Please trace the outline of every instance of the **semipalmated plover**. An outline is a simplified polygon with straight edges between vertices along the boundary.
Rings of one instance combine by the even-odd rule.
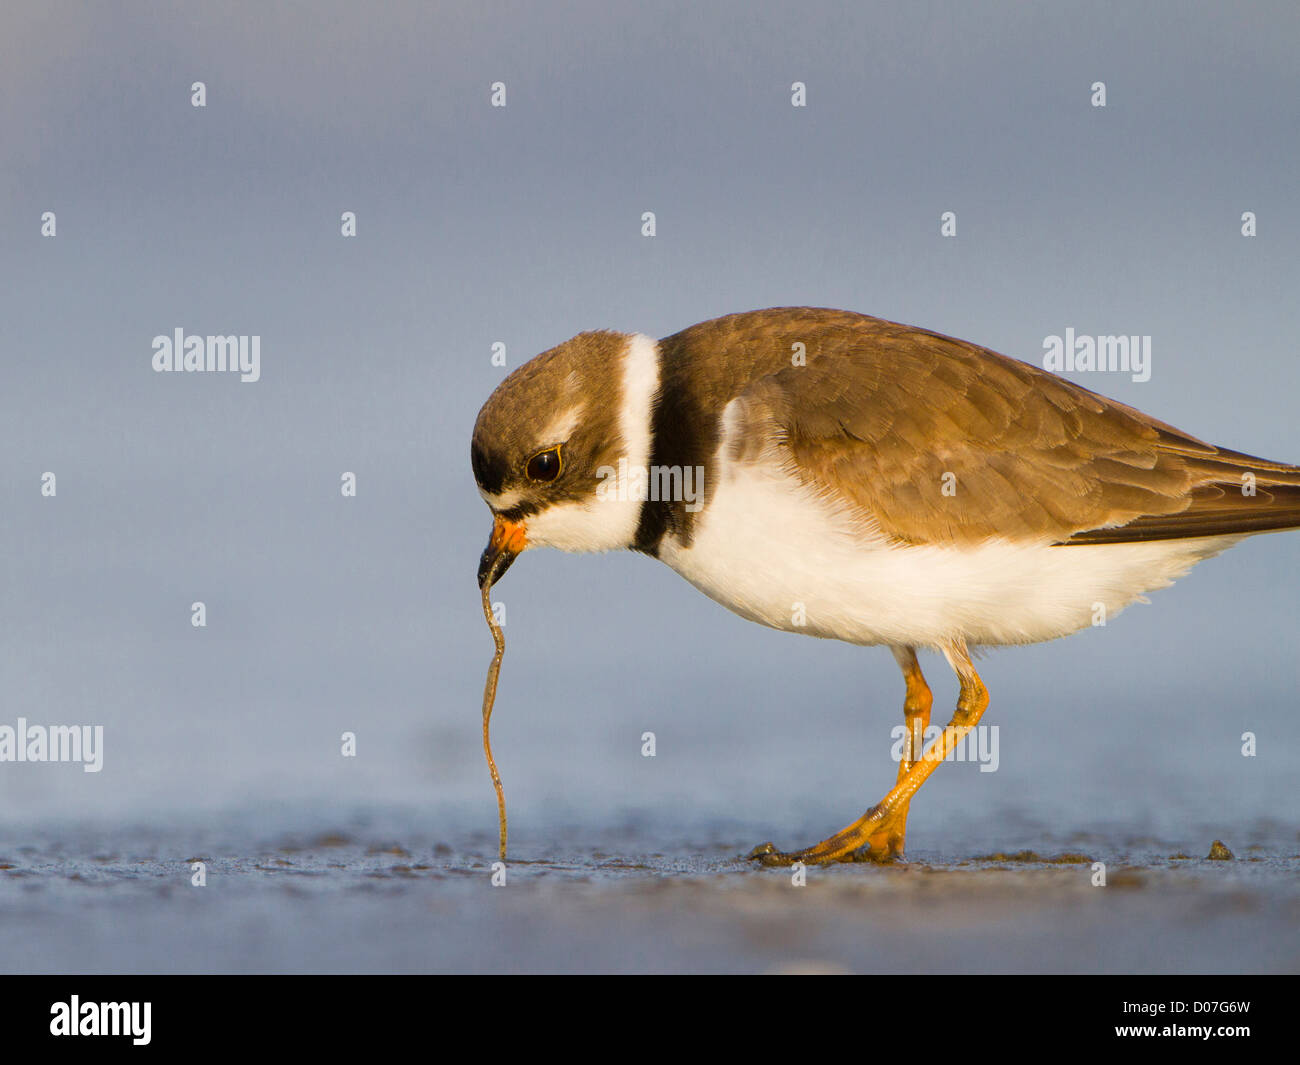
[[[607,331],[585,332],[518,367],[499,385],[478,414],[472,441],[472,471],[495,520],[477,577],[489,586],[525,548],[547,546],[569,551],[636,550],[660,559],[713,599],[742,616],[778,629],[891,649],[904,674],[906,736],[896,786],[861,818],[815,846],[784,854],[765,844],[754,853],[768,862],[823,862],[852,855],[883,859],[902,854],[909,798],[983,714],[989,696],[971,660],[972,647],[1041,642],[1089,627],[1252,533],[1300,527],[1300,468],[1219,448],[1032,365],[932,332],[837,309],[774,308],[707,320],[665,339]],[[930,719],[931,694],[917,661],[918,647],[941,651],[959,678],[960,693],[950,725],[922,753],[919,740]]]

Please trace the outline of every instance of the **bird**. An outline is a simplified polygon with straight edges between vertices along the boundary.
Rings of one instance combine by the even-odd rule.
[[[713,600],[744,618],[775,629],[891,650],[904,676],[904,736],[895,785],[857,820],[817,844],[787,851],[763,843],[748,856],[770,865],[858,860],[891,861],[904,856],[909,802],[932,772],[979,722],[990,701],[973,659],[986,649],[1052,640],[1093,626],[1251,534],[1300,528],[1300,467],[1212,445],[1041,367],[939,333],[849,311],[811,307],[777,307],[716,317],[661,339],[609,330],[585,331],[515,368],[493,391],[477,415],[471,442],[471,471],[494,520],[478,569],[479,589],[490,588],[523,551],[544,546],[577,553],[630,549],[660,560]],[[917,658],[920,649],[940,652],[959,680],[959,692],[949,725],[922,748],[934,700]]]

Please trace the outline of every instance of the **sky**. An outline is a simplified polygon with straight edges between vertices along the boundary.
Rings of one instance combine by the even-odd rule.
[[[104,726],[103,767],[0,763],[0,821],[159,817],[238,805],[408,803],[451,822],[495,827],[495,807],[480,746],[480,697],[491,648],[473,577],[491,523],[469,471],[469,436],[477,410],[508,370],[583,329],[610,328],[662,336],[716,315],[775,305],[835,306],[922,326],[1040,364],[1049,335],[1151,336],[1151,378],[1082,372],[1073,379],[1219,445],[1298,463],[1300,13],[1292,3],[1213,4],[431,3],[66,4],[19,1],[0,10],[0,581],[0,721]],[[771,632],[728,614],[652,559],[539,552],[519,559],[493,596],[505,604],[507,648],[493,731],[495,752],[518,823],[605,821],[638,809],[839,828],[893,783],[889,732],[901,719],[902,682],[889,653]],[[944,766],[914,806],[913,838],[955,809],[979,823],[1010,809],[1048,812],[1067,825],[1196,817],[1296,822],[1300,739],[1296,642],[1300,534],[1255,537],[1102,628],[1049,644],[992,653],[983,663],[1002,746],[998,773]],[[260,377],[155,372],[153,341],[175,332],[260,337]],[[925,657],[940,717],[956,689],[941,658]],[[656,733],[656,758],[641,757],[643,732]],[[356,734],[356,757],[341,756],[342,733]]]

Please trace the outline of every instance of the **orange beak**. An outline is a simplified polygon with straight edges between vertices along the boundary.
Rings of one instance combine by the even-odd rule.
[[[481,557],[477,577],[479,588],[491,587],[506,571],[519,553],[527,547],[526,526],[521,522],[514,522],[496,514],[490,539]]]

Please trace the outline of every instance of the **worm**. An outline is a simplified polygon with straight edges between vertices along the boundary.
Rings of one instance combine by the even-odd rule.
[[[482,588],[482,602],[484,614],[495,644],[495,650],[488,672],[485,687],[483,705],[483,745],[497,799],[499,818],[499,856],[502,861],[506,859],[507,839],[507,820],[503,786],[491,751],[489,725],[495,700],[500,668],[505,648],[504,634],[494,618],[490,598],[490,579]]]

